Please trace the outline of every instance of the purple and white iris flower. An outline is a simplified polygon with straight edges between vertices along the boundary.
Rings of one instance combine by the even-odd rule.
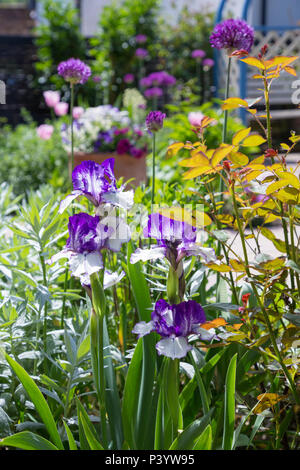
[[[143,232],[144,236],[148,238],[156,238],[157,244],[144,249],[138,248],[131,256],[130,262],[134,264],[139,261],[145,261],[166,258],[174,269],[176,271],[183,258],[190,256],[200,256],[207,262],[216,261],[215,251],[211,248],[207,248],[200,245],[197,241],[197,229],[188,223],[171,219],[158,213],[155,213],[148,216],[148,223]]]
[[[85,213],[79,213],[70,217],[68,226],[69,236],[66,243],[66,247],[61,251],[48,260],[48,264],[52,264],[62,258],[68,258],[70,270],[74,277],[78,277],[83,285],[87,284],[90,275],[103,269],[103,262],[101,250],[106,249],[113,249],[117,252],[121,247],[121,243],[129,241],[130,236],[127,231],[123,239],[118,238],[118,233],[120,221],[113,223],[108,217],[101,220],[99,216],[92,216]],[[121,278],[115,273],[104,273],[104,288],[112,285]]]
[[[96,214],[98,208],[103,204],[109,204],[126,209],[132,208],[134,195],[132,190],[127,191],[123,191],[124,185],[119,188],[116,185],[116,179],[114,173],[114,158],[110,158],[99,164],[93,161],[86,161],[75,167],[72,174],[73,191],[61,202],[59,212],[61,213],[69,206],[71,202],[79,196],[86,196],[96,207]]]
[[[173,305],[168,304],[165,300],[162,299],[156,302],[154,309],[151,315],[151,321],[147,323],[143,321],[136,324],[133,331],[140,338],[154,331],[163,338],[156,344],[156,348],[159,355],[163,355],[172,359],[183,358],[193,348],[188,342],[189,335],[196,335],[203,340],[210,340],[215,335],[200,327],[202,323],[206,323],[206,319],[204,311],[200,304],[192,300]]]

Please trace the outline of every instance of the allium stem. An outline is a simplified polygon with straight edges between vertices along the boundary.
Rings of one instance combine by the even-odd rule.
[[[153,209],[155,197],[155,163],[156,145],[156,136],[154,131],[152,134],[152,184],[151,203],[151,212],[153,212]]]
[[[231,75],[231,57],[228,58],[227,71],[226,84],[225,95],[225,99],[226,101],[229,97],[230,73]],[[228,112],[228,110],[224,110],[224,118],[222,136],[222,143],[226,143],[227,135]],[[219,192],[221,193],[223,192],[224,188],[224,183],[222,178],[220,178],[219,187]],[[224,199],[223,198],[222,194],[220,196],[220,200]]]
[[[229,95],[230,76],[231,72],[231,57],[228,57],[227,72],[226,83],[225,96],[225,100],[228,99]],[[226,143],[227,135],[228,110],[224,110],[224,118],[222,136],[222,143]],[[224,182],[222,177],[220,174],[219,187],[219,194],[220,192],[219,200],[221,201],[223,200]],[[216,249],[217,255],[217,256],[220,255],[221,247],[221,243],[222,242],[218,241],[217,250]],[[217,273],[217,284],[219,283],[220,277],[220,273]],[[216,301],[219,301],[218,297]]]
[[[74,167],[74,120],[73,116],[74,100],[74,86],[71,82],[70,86],[71,96],[70,110],[71,118],[71,174],[72,174]]]

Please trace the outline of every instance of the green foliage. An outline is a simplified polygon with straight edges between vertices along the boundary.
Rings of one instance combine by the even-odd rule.
[[[51,82],[56,88],[60,88],[64,82],[62,78],[57,75],[57,66],[60,62],[72,57],[78,58],[82,60],[86,59],[86,51],[84,39],[80,32],[80,20],[77,9],[72,6],[72,2],[64,2],[49,0],[42,0],[43,14],[43,20],[36,29],[36,42],[38,53],[38,60],[35,64],[39,79],[39,84],[49,86]]]
[[[132,73],[137,74],[139,69],[139,65],[138,61],[135,57],[135,51],[138,46],[135,42],[135,36],[142,33],[148,37],[147,43],[151,44],[157,39],[157,17],[159,0],[146,0],[142,2],[138,0],[114,0],[110,5],[106,5],[103,9],[99,23],[100,27],[100,32],[99,36],[91,40],[91,48],[90,52],[94,59],[94,69],[102,75],[102,84],[106,89],[105,93],[109,96],[108,102],[114,102],[119,94],[124,90],[125,86],[123,78],[126,73]]]
[[[159,68],[166,69],[181,82],[185,83],[192,79],[194,80],[193,90],[198,92],[198,80],[201,68],[197,68],[197,63],[191,56],[192,52],[197,49],[205,50],[206,57],[212,57],[212,49],[209,42],[209,37],[213,27],[214,19],[214,15],[205,11],[205,8],[200,11],[192,11],[186,5],[181,11],[176,25],[170,24],[166,18],[160,18],[159,25],[159,37],[152,48],[158,56],[159,64]]]
[[[61,120],[54,121],[55,131],[50,140],[42,140],[37,134],[37,123],[30,121],[25,124],[20,124],[14,129],[7,125],[1,128],[0,133],[0,156],[2,163],[0,171],[0,182],[6,182],[12,186],[15,195],[23,195],[29,190],[38,189],[40,185],[47,183],[51,180],[54,186],[63,188],[67,179],[67,164],[68,156],[62,146],[59,128],[60,130]]]

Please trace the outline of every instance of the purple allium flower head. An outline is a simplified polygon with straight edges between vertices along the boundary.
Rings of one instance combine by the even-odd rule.
[[[205,58],[207,59],[204,59],[202,63],[203,67],[207,67],[210,68],[214,66],[214,60],[210,58]]]
[[[205,57],[206,56],[206,52],[205,51],[200,49],[197,49],[192,52],[191,57],[195,59],[201,59]]]
[[[144,94],[147,99],[156,98],[161,97],[163,94],[163,90],[161,88],[157,87],[153,87],[151,88],[147,88],[149,89],[145,90]]]
[[[124,82],[128,84],[129,84],[133,83],[134,79],[134,75],[130,73],[126,74],[125,74],[123,78]]]
[[[96,83],[100,83],[102,79],[100,75],[94,75],[92,78],[92,80]]]
[[[79,59],[70,58],[66,61],[61,62],[58,66],[57,70],[59,75],[61,75],[64,79],[72,84],[84,84],[88,79],[91,75],[91,68]]]
[[[148,88],[146,87],[151,87],[152,85],[152,81],[149,77],[149,76],[147,77],[143,77],[140,81],[140,85],[143,87]]]
[[[75,167],[72,174],[73,190],[71,194],[69,195],[61,202],[59,211],[61,213],[68,207],[71,202],[79,196],[85,196],[98,208],[104,204],[110,204],[128,209],[133,205],[133,191],[123,191],[124,185],[119,188],[116,187],[116,179],[114,175],[114,158],[110,158],[99,164],[93,161],[85,161]]]
[[[148,56],[148,51],[145,49],[141,48],[137,48],[135,52],[135,56],[140,59],[143,59]]]
[[[243,20],[239,19],[228,19],[216,25],[213,32],[210,37],[210,43],[212,47],[219,49],[239,50],[243,49],[249,52],[250,51],[254,41],[254,29]]]
[[[156,348],[159,355],[163,355],[173,359],[177,358],[179,359],[184,357],[193,348],[188,342],[188,337],[195,334],[202,339],[206,339],[210,340],[214,335],[201,328],[201,325],[206,322],[206,317],[203,309],[200,304],[193,300],[186,301],[173,305],[168,304],[165,300],[161,299],[156,302],[154,309],[151,315],[151,321],[147,323],[143,321],[136,324],[133,331],[140,338],[152,332],[158,333],[163,338],[156,344]]]
[[[141,85],[146,87],[157,86],[161,87],[166,86],[171,86],[175,84],[176,82],[176,78],[165,71],[157,71],[159,72],[154,72],[152,73],[147,77],[141,80]]]
[[[163,126],[163,122],[166,116],[166,114],[165,114],[160,111],[152,111],[147,115],[146,120],[146,126],[148,130],[152,132],[156,132],[162,128]]]
[[[135,36],[135,39],[136,43],[142,44],[146,42],[147,40],[147,36],[143,34],[139,34]]]

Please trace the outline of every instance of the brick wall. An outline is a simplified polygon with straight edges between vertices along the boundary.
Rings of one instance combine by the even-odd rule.
[[[6,86],[6,104],[0,104],[0,121],[2,117],[8,122],[15,125],[22,121],[21,110],[23,108],[27,109],[36,120],[43,121],[43,116],[45,112],[44,102],[41,91],[34,79],[35,74],[34,63],[36,60],[36,49],[33,36],[24,36],[0,35],[0,80],[3,80]]]
[[[35,24],[34,20],[31,16],[31,13],[29,9],[25,7],[17,7],[12,5],[10,6],[0,6],[0,34],[7,36],[7,35],[14,36],[26,36],[30,35]]]

